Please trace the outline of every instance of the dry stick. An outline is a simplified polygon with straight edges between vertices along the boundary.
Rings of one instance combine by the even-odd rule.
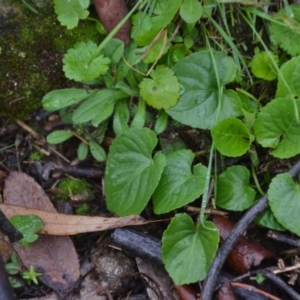
[[[295,300],[300,300],[300,295],[294,291],[294,289],[289,286],[282,280],[270,271],[266,271],[262,273],[263,275],[273,282],[288,294]]]
[[[267,208],[268,202],[267,195],[265,195],[257,201],[252,207],[235,226],[228,237],[223,244],[219,249],[215,258],[211,266],[208,274],[204,283],[204,286],[201,297],[202,300],[208,300],[212,299],[212,297],[217,279],[223,265],[228,255],[238,240],[248,227],[257,215]],[[294,178],[300,171],[300,160],[287,172]]]

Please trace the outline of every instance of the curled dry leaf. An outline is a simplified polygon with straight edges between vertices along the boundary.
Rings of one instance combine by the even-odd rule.
[[[75,235],[81,233],[100,231],[108,230],[122,227],[127,226],[142,225],[148,223],[145,219],[137,215],[134,215],[126,217],[114,217],[110,218],[100,217],[78,216],[49,212],[43,210],[37,209],[28,208],[20,206],[11,205],[5,204],[0,204],[0,208],[3,212],[8,218],[15,215],[28,215],[33,214],[39,217],[43,220],[45,224],[43,229],[38,232],[42,234],[53,235]]]
[[[98,15],[104,27],[107,32],[111,32],[122,19],[127,15],[128,11],[125,0],[94,0],[94,5],[96,9]],[[129,44],[130,40],[130,35],[131,25],[130,21],[127,21],[116,34],[115,37],[123,41],[125,45]]]
[[[266,249],[259,243],[246,237],[240,238],[235,246],[228,256],[227,262],[232,269],[239,274],[243,274],[249,271],[250,267],[259,266],[261,262],[265,259],[276,258],[276,255],[272,252]],[[229,235],[234,226],[234,224],[227,218],[220,216],[214,216],[213,221],[216,226],[219,230],[220,234],[222,240],[225,240]]]

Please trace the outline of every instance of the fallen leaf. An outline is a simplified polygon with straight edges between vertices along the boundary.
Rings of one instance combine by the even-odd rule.
[[[29,247],[14,245],[15,250],[21,259],[24,266],[29,269],[32,264],[36,271],[43,274],[39,280],[56,291],[59,295],[63,295],[79,278],[79,264],[77,254],[70,238],[66,236],[40,236],[38,240]],[[53,205],[41,187],[30,177],[24,173],[16,172],[11,172],[5,181],[3,196],[5,204],[17,205],[29,208],[42,209],[55,213],[56,211]]]
[[[43,210],[37,209],[28,208],[20,206],[4,204],[0,204],[0,208],[3,212],[7,218],[16,215],[28,215],[32,214],[38,216],[44,221],[45,225],[43,229],[38,232],[42,234],[55,235],[75,235],[81,233],[100,231],[108,230],[122,227],[126,226],[141,225],[150,223],[138,215],[134,215],[125,217],[114,217],[110,218],[102,217],[80,216],[49,212]]]

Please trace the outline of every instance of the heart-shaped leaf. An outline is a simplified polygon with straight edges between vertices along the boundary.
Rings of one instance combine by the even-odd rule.
[[[184,124],[194,127],[205,129],[211,129],[215,124],[217,117],[219,104],[219,100],[221,101],[221,108],[219,114],[219,120],[232,116],[237,116],[241,114],[241,103],[238,95],[233,91],[225,91],[221,100],[219,99],[219,88],[214,66],[216,65],[219,81],[222,86],[233,81],[236,77],[236,66],[232,58],[228,57],[222,52],[213,52],[214,62],[212,59],[212,54],[205,50],[194,53],[178,62],[173,69],[183,89],[183,92],[180,97],[177,104],[166,111],[172,118]]]
[[[271,153],[273,156],[281,158],[288,158],[300,153],[300,124],[297,123],[295,115],[294,102],[291,98],[276,98],[265,106],[258,115],[254,125],[254,131],[257,142],[261,144],[264,147],[269,147],[274,149]],[[300,104],[299,100],[296,100],[298,111],[300,111]]]
[[[286,173],[284,174],[280,174],[273,178],[270,185],[268,192],[268,198],[270,207],[274,215],[280,224],[290,231],[300,236],[300,217],[299,219],[300,211],[300,184],[294,181],[290,174]]]
[[[179,285],[197,282],[205,278],[210,265],[215,255],[218,246],[219,238],[219,233],[213,222],[206,221],[196,227],[191,217],[186,214],[177,214],[172,220],[168,227],[163,234],[162,245],[162,259],[169,274],[175,283]]]
[[[252,137],[249,130],[246,126],[241,120],[234,118],[228,118],[221,121],[212,129],[211,133],[216,147],[218,151],[224,155],[234,157],[240,156],[244,154],[249,148],[252,141]]]
[[[193,201],[203,193],[207,171],[206,167],[200,164],[193,167],[193,174],[191,171],[191,165],[195,155],[189,150],[179,150],[166,155],[166,165],[161,177],[161,179],[153,195],[154,212],[157,214],[162,214],[183,206]]]
[[[233,166],[226,169],[219,177],[217,181],[216,205],[225,209],[235,211],[241,211],[251,207],[255,199],[256,191],[251,187],[249,182],[250,176],[250,172],[246,167],[242,166]]]
[[[110,148],[107,160],[105,175],[105,183],[106,199],[108,209],[119,215],[139,214],[146,206],[160,179],[165,163],[165,157],[163,153],[159,152],[152,157],[152,152],[158,142],[154,132],[147,128],[130,128],[117,136]]]

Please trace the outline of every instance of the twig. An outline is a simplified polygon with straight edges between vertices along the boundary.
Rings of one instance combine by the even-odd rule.
[[[212,299],[214,289],[218,276],[225,261],[228,255],[238,240],[248,227],[257,215],[267,208],[268,202],[267,195],[265,195],[261,198],[260,198],[235,226],[228,237],[223,244],[219,249],[215,258],[211,266],[208,274],[204,283],[204,286],[201,297],[202,300],[208,300]],[[294,178],[300,171],[300,160],[287,172]]]
[[[286,243],[293,246],[300,247],[300,239],[298,239],[294,238],[282,233],[271,230],[269,230],[267,234],[267,237],[272,239],[277,240],[281,242]]]
[[[288,294],[294,299],[296,300],[300,300],[300,295],[297,293],[296,293],[294,289],[289,286],[282,280],[270,271],[264,271],[262,274],[266,277],[273,282]]]
[[[234,287],[238,287],[246,289],[254,292],[258,294],[260,294],[266,297],[267,298],[274,300],[281,300],[281,299],[274,296],[262,290],[256,288],[251,285],[246,284],[237,282],[230,282],[230,285]]]

